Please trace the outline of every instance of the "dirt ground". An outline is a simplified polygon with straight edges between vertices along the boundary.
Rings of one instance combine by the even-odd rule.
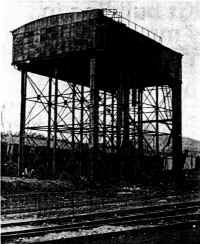
[[[13,177],[6,177],[2,176],[1,179],[1,192],[4,193],[16,193],[35,192],[39,191],[40,192],[57,192],[62,191],[73,190],[74,186],[73,185],[70,181],[50,180],[42,180],[25,178]]]

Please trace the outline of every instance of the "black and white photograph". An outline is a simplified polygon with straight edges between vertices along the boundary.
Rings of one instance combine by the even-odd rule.
[[[0,141],[1,237],[1,243],[12,244],[164,244],[200,244],[200,1],[195,0],[31,0],[1,0],[0,6]]]

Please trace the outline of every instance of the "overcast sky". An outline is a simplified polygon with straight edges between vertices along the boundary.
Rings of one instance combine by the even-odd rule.
[[[20,72],[16,70],[11,66],[12,48],[12,40],[10,31],[32,20],[54,14],[72,11],[77,11],[85,9],[100,8],[114,8],[122,11],[125,16],[137,23],[157,33],[163,37],[163,44],[183,54],[183,103],[182,107],[183,111],[183,136],[185,136],[200,140],[200,1],[196,0],[185,1],[171,0],[135,0],[130,1],[114,0],[60,0],[1,0],[0,13],[0,28],[1,32],[0,37],[0,92],[0,108],[3,115],[3,119],[5,130],[10,129],[17,132],[19,128],[20,94]]]

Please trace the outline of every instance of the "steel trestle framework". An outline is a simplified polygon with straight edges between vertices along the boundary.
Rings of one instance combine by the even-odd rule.
[[[74,151],[89,150],[96,146],[99,151],[118,153],[122,150],[131,151],[145,155],[159,155],[165,157],[172,154],[172,90],[168,85],[142,88],[127,89],[125,97],[122,87],[111,92],[100,90],[96,90],[94,95],[94,88],[91,83],[91,88],[81,85],[51,78],[40,77],[40,81],[34,81],[34,74],[21,72],[26,80],[27,89],[25,89],[25,84],[22,88],[25,100],[22,105],[26,104],[25,126],[23,125],[22,131],[24,131],[23,139],[30,140],[33,133],[40,134],[47,138],[47,148],[54,149],[53,158],[54,162],[52,170],[55,171],[56,155],[56,148],[68,149]],[[23,112],[20,116],[25,116]],[[92,73],[91,80],[93,80]]]

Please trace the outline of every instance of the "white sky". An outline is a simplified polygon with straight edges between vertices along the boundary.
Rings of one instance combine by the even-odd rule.
[[[135,0],[130,1],[114,0],[64,0],[60,1],[56,0],[1,0],[0,7],[0,64],[0,110],[3,111],[3,121],[6,130],[10,129],[17,132],[19,128],[20,94],[20,73],[11,66],[12,50],[12,40],[10,31],[26,23],[35,19],[53,14],[95,8],[115,8],[123,12],[124,15],[135,22],[157,33],[163,37],[163,44],[183,54],[183,102],[182,106],[183,114],[183,136],[185,136],[200,140],[200,1],[196,0],[185,1],[171,0]]]

